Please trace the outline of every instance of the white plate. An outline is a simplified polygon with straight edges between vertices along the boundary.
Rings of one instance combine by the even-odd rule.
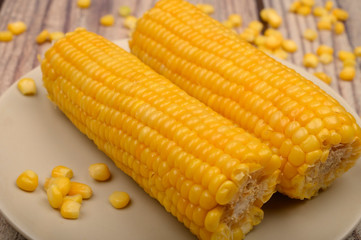
[[[94,144],[78,131],[62,113],[47,99],[45,90],[42,86],[40,68],[36,68],[25,76],[35,78],[38,88],[38,95],[30,97],[22,96],[16,88],[16,84],[10,87],[0,99],[0,210],[13,226],[29,239],[45,240],[68,239],[136,239],[140,240],[149,239],[161,240],[166,239],[196,239],[193,235],[155,200],[150,197],[129,177],[116,168],[109,158],[97,149]],[[357,224],[361,216],[361,165],[359,161],[356,166],[336,181],[332,187],[310,201],[299,201],[276,195],[265,205],[265,220],[247,236],[247,240],[265,239],[272,240],[293,239],[338,240],[344,238]],[[88,184],[94,189],[94,197],[83,202],[80,219],[76,220],[67,220],[62,218],[59,212],[51,208],[47,202],[46,195],[41,186],[53,167],[63,165],[73,168],[75,175],[74,180]],[[32,193],[23,192],[16,187],[15,182],[18,175],[25,169],[32,169],[38,173],[40,182],[38,189]],[[91,179],[87,169],[90,164],[99,162],[107,163],[112,173],[112,180],[100,183]],[[109,204],[107,198],[115,190],[127,191],[131,197],[131,203],[126,209],[116,210]],[[338,96],[326,85],[314,78],[310,77],[324,89],[344,103],[345,101]],[[126,40],[116,42],[128,50]]]

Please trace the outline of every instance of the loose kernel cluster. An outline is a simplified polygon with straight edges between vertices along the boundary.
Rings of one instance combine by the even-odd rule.
[[[13,36],[15,35],[19,35],[25,32],[27,28],[26,24],[24,22],[20,21],[15,21],[17,22],[10,22],[7,26],[7,30],[3,31],[0,31],[0,42],[9,42],[13,40]]]

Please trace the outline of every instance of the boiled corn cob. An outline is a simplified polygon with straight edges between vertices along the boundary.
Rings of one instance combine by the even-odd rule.
[[[326,188],[341,174],[353,166],[361,151],[361,131],[353,116],[349,113],[334,99],[318,87],[297,73],[268,56],[241,39],[232,31],[224,27],[220,23],[204,14],[191,4],[181,0],[161,0],[140,18],[130,41],[131,51],[145,63],[193,96],[256,136],[271,147],[274,153],[282,157],[281,174],[281,182],[277,190],[291,197],[300,199],[309,198],[317,194],[320,189]]]
[[[246,132],[187,94],[163,77],[157,74],[134,56],[101,37],[82,29],[78,29],[56,42],[46,53],[41,65],[44,85],[48,92],[49,97],[81,131],[93,140],[95,144],[111,158],[119,168],[134,179],[149,195],[155,198],[197,236],[202,239],[220,239],[221,236],[239,239],[263,218],[263,213],[260,208],[273,194],[278,181],[280,158],[258,139]]]

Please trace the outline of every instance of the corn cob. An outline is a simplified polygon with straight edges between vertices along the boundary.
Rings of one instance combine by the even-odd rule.
[[[78,29],[56,42],[46,53],[41,65],[44,85],[48,92],[49,97],[81,131],[94,141],[98,148],[107,154],[119,168],[135,180],[147,193],[158,201],[193,233],[202,239],[218,239],[222,236],[240,238],[263,218],[263,213],[260,208],[273,194],[278,181],[280,158],[258,139],[246,132],[184,92],[165,78],[156,73],[134,56],[101,37],[82,29]]]
[[[279,191],[293,198],[303,199],[310,198],[318,193],[320,189],[325,189],[339,176],[353,166],[361,151],[361,131],[354,118],[334,99],[318,87],[295,72],[255,48],[218,22],[200,11],[192,5],[182,0],[161,0],[140,18],[129,42],[132,53],[159,73],[163,75],[194,97],[256,136],[269,146],[273,152],[282,158],[281,173],[281,181],[278,187]]]

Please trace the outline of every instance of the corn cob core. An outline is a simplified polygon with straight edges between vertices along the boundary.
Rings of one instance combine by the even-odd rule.
[[[263,213],[260,208],[273,194],[278,180],[280,160],[269,148],[258,139],[236,126],[181,90],[165,78],[157,74],[135,57],[101,37],[82,29],[78,29],[55,43],[46,53],[41,65],[44,85],[48,92],[49,96],[73,123],[113,160],[118,167],[131,177],[148,193],[157,200],[201,239],[217,239],[221,236],[236,236],[241,237],[263,218]]]
[[[162,0],[140,18],[130,41],[131,51],[145,63],[190,94],[259,138],[271,148],[274,153],[282,157],[281,180],[278,190],[294,198],[304,199],[316,195],[320,189],[326,188],[341,174],[353,166],[361,151],[361,131],[354,118],[334,99],[318,87],[295,72],[268,56],[240,38],[234,33],[187,2],[180,0]]]

